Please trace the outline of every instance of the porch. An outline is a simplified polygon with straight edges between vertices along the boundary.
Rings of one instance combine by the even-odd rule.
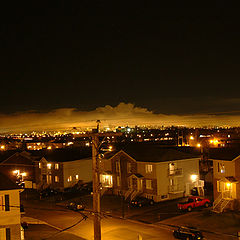
[[[217,213],[220,213],[224,211],[225,209],[230,208],[230,204],[233,200],[237,198],[236,192],[238,181],[233,177],[226,177],[220,180],[217,180],[217,192],[219,192],[219,194],[213,204],[213,211]]]

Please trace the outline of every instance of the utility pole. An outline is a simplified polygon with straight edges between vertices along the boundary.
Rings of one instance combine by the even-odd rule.
[[[88,134],[87,135],[92,138],[92,160],[93,180],[93,204],[94,224],[94,240],[101,240],[101,215],[100,200],[101,194],[100,189],[101,185],[100,180],[99,159],[98,157],[99,153],[99,150],[102,143],[99,143],[99,137],[106,137],[119,136],[122,134],[120,133],[101,133],[99,132],[99,128],[100,120],[97,120],[97,129],[94,129],[92,133]]]
[[[93,203],[94,223],[94,240],[101,240],[101,225],[100,206],[100,183],[99,168],[98,149],[99,141],[97,133],[93,135],[92,136],[92,159],[93,179]]]

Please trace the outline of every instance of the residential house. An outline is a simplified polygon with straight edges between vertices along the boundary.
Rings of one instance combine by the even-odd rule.
[[[3,240],[13,239],[14,240],[19,240],[24,239],[21,235],[20,213],[20,192],[24,190],[22,190],[17,187],[16,184],[11,181],[8,177],[1,173],[0,174],[0,239]]]
[[[92,164],[91,151],[84,152],[78,149],[74,150],[75,149],[57,149],[54,151],[45,153],[36,166],[37,186],[38,189],[49,187],[56,189],[62,190],[65,188],[71,187],[79,182],[88,182],[92,181]]]
[[[22,182],[26,181],[28,182],[30,186],[28,187],[32,188],[33,186],[32,184],[36,182],[35,179],[35,161],[37,161],[37,157],[33,156],[31,153],[24,151],[22,152],[11,152],[10,151],[11,155],[7,157],[2,161],[0,163],[0,172],[7,175],[12,181],[17,182]]]
[[[199,178],[199,160],[200,158],[195,155],[181,151],[175,148],[160,147],[156,145],[134,144],[126,147],[114,154],[107,154],[105,158],[100,160],[100,164],[102,171],[100,177],[103,187],[105,186],[109,187],[108,192],[111,192],[116,195],[124,195],[126,199],[128,198],[133,199],[139,195],[152,199],[157,202],[165,200],[173,199],[189,195],[194,187],[198,188],[200,194],[203,194],[203,187],[204,183]]]
[[[217,212],[221,212],[225,210],[225,209],[240,210],[240,153],[240,149],[227,148],[223,149],[215,149],[215,151],[210,152],[210,158],[213,162],[213,183],[214,199],[213,210]]]

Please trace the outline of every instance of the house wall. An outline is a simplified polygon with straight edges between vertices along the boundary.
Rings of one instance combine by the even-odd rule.
[[[172,199],[177,198],[183,196],[184,191],[186,191],[186,183],[192,183],[190,177],[193,173],[199,176],[199,158],[171,161],[174,162],[177,168],[183,168],[183,174],[176,176],[171,176],[171,178],[174,178],[174,182],[177,182],[181,191],[181,195],[177,194],[169,194],[169,186],[170,182],[169,171],[169,162],[137,162],[125,153],[122,150],[109,160],[104,160],[102,167],[104,171],[108,171],[112,172],[113,178],[113,191],[116,195],[120,190],[124,192],[128,190],[128,178],[133,174],[140,174],[144,177],[142,178],[143,184],[143,194],[145,197],[152,198],[156,201],[160,201],[168,199]],[[146,189],[146,181],[151,179],[152,183],[152,189]],[[150,173],[146,172],[146,165],[152,165],[152,172]],[[132,181],[134,190],[137,187],[137,179],[133,178]],[[116,169],[116,162],[120,162],[121,170],[119,173]],[[131,163],[132,168],[130,173],[127,172],[127,163]],[[117,177],[120,177],[121,181],[121,186],[117,186]]]
[[[216,200],[221,193],[217,191],[217,181],[225,177],[230,176],[234,176],[234,178],[236,173],[235,168],[235,162],[231,161],[217,160],[213,160],[213,190],[214,200]],[[225,168],[225,172],[223,173],[222,174],[219,170],[218,172],[218,164],[224,164]],[[239,194],[238,191],[239,186],[237,186],[236,191],[237,191],[237,195]],[[238,196],[237,197],[238,199]]]
[[[186,191],[186,184],[188,183],[192,183],[191,179],[191,175],[194,174],[199,176],[199,158],[193,158],[195,159],[176,160],[174,161],[162,162],[156,165],[156,172],[157,182],[158,190],[157,188],[158,201],[160,201],[166,199],[171,199],[178,198],[184,196],[184,195]],[[169,165],[170,163],[174,163],[175,167],[178,169],[182,169],[182,174],[178,175],[174,175],[170,176],[169,173]],[[173,194],[169,194],[170,180],[171,179],[173,179],[174,185],[175,186],[177,186],[177,191]]]
[[[108,168],[110,168],[109,161],[106,161],[109,163],[106,163],[107,168],[112,172],[113,178],[113,190],[116,194],[120,191],[127,191],[128,189],[128,177],[132,175],[137,173],[137,165],[136,161],[126,154],[123,152],[121,151],[115,155],[110,161],[111,161],[111,170]],[[129,172],[127,172],[127,164],[130,163],[131,163],[131,171]],[[117,170],[116,166],[116,162],[119,162],[120,164],[120,172],[118,171]],[[121,178],[120,179],[120,186],[117,186],[117,177]]]
[[[11,224],[1,225],[0,228],[0,239],[3,240],[7,239],[6,237],[7,233],[5,232],[9,231],[10,235],[10,239],[13,240],[24,240],[23,235],[22,235],[21,234],[21,227],[20,223],[18,224]],[[23,234],[23,231],[22,233]]]
[[[0,195],[4,195],[3,196],[7,194],[9,195],[9,199],[10,211],[4,211],[6,210],[1,211],[0,209],[0,225],[5,225],[20,224],[20,194],[18,193],[22,190],[16,189],[12,190],[2,190],[0,191]]]
[[[137,162],[137,172],[144,176],[143,183],[143,190],[145,197],[150,198],[155,200],[153,201],[156,201],[156,197],[158,193],[157,189],[158,189],[157,185],[158,185],[157,176],[157,174],[158,176],[156,167],[157,163],[151,162]],[[152,189],[147,189],[146,186],[146,181],[148,180],[152,180]],[[152,165],[152,172],[146,172],[146,165]]]
[[[64,177],[63,170],[64,166],[63,163],[59,163],[55,162],[54,164],[53,162],[53,168],[51,170],[52,180],[51,187],[53,187],[55,189],[60,189],[60,190],[64,188]],[[55,164],[59,164],[59,169],[55,169]],[[55,176],[59,177],[58,178],[58,182],[55,181]]]
[[[73,186],[76,183],[80,180],[81,180],[84,182],[88,182],[92,181],[92,159],[90,158],[88,159],[84,159],[66,162],[63,163],[63,180],[64,188]],[[72,177],[72,181],[68,182],[68,179],[71,175]],[[76,175],[80,176],[79,177],[78,180],[76,179]]]

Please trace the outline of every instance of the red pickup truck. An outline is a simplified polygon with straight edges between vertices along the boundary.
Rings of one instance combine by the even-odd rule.
[[[200,207],[203,206],[208,207],[212,204],[211,203],[209,199],[202,198],[197,196],[190,196],[186,202],[181,202],[177,204],[178,209],[181,210],[186,210],[190,212],[194,208]]]

